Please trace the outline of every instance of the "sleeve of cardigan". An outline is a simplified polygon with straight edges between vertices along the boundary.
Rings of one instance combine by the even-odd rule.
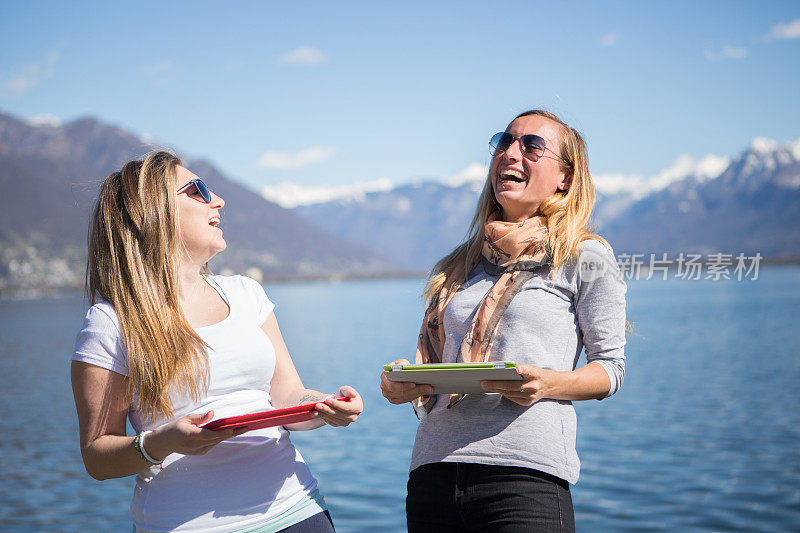
[[[578,292],[575,305],[578,322],[588,362],[595,362],[601,365],[609,376],[610,384],[609,397],[618,391],[623,382],[625,370],[625,357],[626,303],[625,298],[626,286],[611,249],[600,241],[591,239],[581,243],[580,248],[581,252],[578,264]]]

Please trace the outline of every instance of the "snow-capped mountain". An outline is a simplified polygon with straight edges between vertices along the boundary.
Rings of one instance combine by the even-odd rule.
[[[432,181],[401,186],[385,191],[368,193],[360,197],[297,207],[295,211],[309,220],[350,241],[364,244],[397,261],[398,266],[419,271],[426,269],[445,253],[464,239],[477,197],[473,184],[468,183],[458,186],[451,186]]]
[[[653,176],[617,174],[602,174],[593,176],[597,191],[597,200],[593,216],[594,224],[601,227],[621,214],[635,202],[666,188],[673,183],[689,179],[694,179],[700,182],[718,177],[727,167],[730,162],[730,158],[713,155],[708,155],[698,160],[688,155],[684,155],[677,158],[670,166]]]
[[[85,269],[86,243],[89,217],[101,181],[125,162],[158,148],[148,140],[139,138],[126,131],[91,118],[79,119],[62,124],[52,120],[25,121],[0,112],[0,195],[5,201],[0,217],[0,291],[32,288],[75,287],[81,284]],[[227,178],[206,160],[188,161],[183,164],[203,177],[227,202],[221,219],[229,249],[212,262],[216,270],[228,268],[236,272],[262,273],[264,277],[287,277],[364,274],[369,275],[385,274],[395,269],[394,263],[367,248],[343,240],[311,224],[293,212],[266,200],[258,194]]]
[[[595,177],[598,193],[593,222],[599,233],[608,238],[617,252],[648,253],[759,253],[768,258],[800,258],[800,140],[784,144],[757,137],[746,150],[731,158],[711,155],[697,160],[687,156],[677,158],[671,166],[654,176],[600,175]],[[379,250],[405,268],[427,269],[464,238],[476,204],[482,178],[476,172],[457,186],[434,181],[341,197],[335,200],[296,207],[295,211],[310,221],[337,235]]]
[[[619,252],[685,252],[708,253],[716,252],[753,254],[757,252],[768,258],[800,258],[800,140],[783,144],[756,138],[749,148],[735,157],[719,176],[713,178],[691,175],[637,201],[602,226],[601,230]]]

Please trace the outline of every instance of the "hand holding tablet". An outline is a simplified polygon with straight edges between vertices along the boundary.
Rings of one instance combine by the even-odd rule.
[[[363,411],[363,400],[355,389],[351,386],[345,385],[338,389],[335,396],[331,395],[321,402],[316,404],[316,412],[313,416],[327,425],[335,427],[346,427],[357,419]],[[338,401],[343,398],[348,398],[345,402]]]
[[[500,361],[483,363],[448,363],[415,365],[411,364],[392,364],[383,366],[384,374],[388,380],[395,382],[410,382],[419,385],[427,384],[433,386],[435,394],[483,394],[487,392],[481,387],[481,381],[523,381],[515,362]]]
[[[208,423],[202,426],[204,429],[215,430],[246,428],[248,431],[312,420],[312,415],[318,403],[325,402],[321,401],[296,406],[219,419]],[[351,402],[350,397],[335,398],[336,401]]]

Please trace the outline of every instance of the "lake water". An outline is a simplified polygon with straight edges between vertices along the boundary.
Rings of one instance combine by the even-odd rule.
[[[650,280],[629,282],[628,313],[637,333],[629,336],[626,381],[620,392],[609,400],[578,403],[578,451],[583,463],[580,482],[572,488],[578,531],[800,531],[800,357],[797,352],[800,327],[800,267],[762,267],[757,280],[727,281]],[[306,386],[330,392],[345,382],[358,388],[367,408],[360,420],[348,429],[328,428],[292,435],[319,480],[339,532],[405,532],[404,497],[410,453],[417,422],[409,406],[391,406],[381,398],[378,387],[380,364],[413,353],[422,312],[419,295],[423,280],[384,280],[331,283],[279,284],[267,287],[290,351]],[[78,449],[77,426],[68,373],[71,350],[87,306],[80,294],[28,300],[0,299],[0,527],[4,531],[45,531],[130,530],[129,513],[132,479],[96,482],[85,473]]]

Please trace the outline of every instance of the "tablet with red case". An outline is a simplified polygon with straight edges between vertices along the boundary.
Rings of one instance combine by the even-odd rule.
[[[289,424],[311,420],[314,409],[317,404],[323,402],[316,402],[307,404],[238,416],[224,418],[212,421],[200,427],[211,430],[217,430],[247,428],[248,431],[253,430]],[[349,402],[352,398],[346,397],[335,399],[341,401]]]

